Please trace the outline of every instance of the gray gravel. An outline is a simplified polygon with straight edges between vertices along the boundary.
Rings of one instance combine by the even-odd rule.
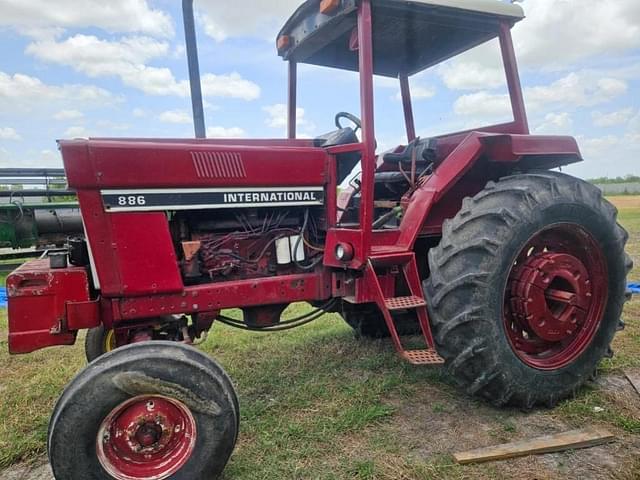
[[[48,463],[41,463],[25,465],[15,465],[7,469],[0,472],[0,480],[54,480],[54,478],[49,467]]]

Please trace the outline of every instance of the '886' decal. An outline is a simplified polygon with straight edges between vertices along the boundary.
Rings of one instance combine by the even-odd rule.
[[[122,195],[117,197],[117,202],[118,206],[123,206],[121,207],[130,206],[142,206],[146,205],[146,199],[144,195]]]

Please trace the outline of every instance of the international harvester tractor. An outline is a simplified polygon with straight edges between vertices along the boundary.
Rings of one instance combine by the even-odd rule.
[[[497,405],[552,405],[576,391],[594,372],[619,328],[630,261],[624,250],[627,234],[616,222],[616,210],[594,186],[556,170],[583,159],[574,137],[530,135],[510,29],[525,16],[518,5],[492,0],[308,0],[297,9],[277,36],[277,53],[288,62],[288,139],[80,139],[59,141],[69,187],[77,193],[85,234],[69,242],[69,252],[25,263],[8,277],[10,351],[18,355],[49,346],[74,344],[79,331],[88,329],[86,352],[91,363],[68,385],[54,409],[48,432],[49,459],[57,480],[209,479],[221,473],[235,446],[240,412],[232,383],[219,364],[190,345],[202,339],[216,322],[269,333],[305,324],[327,312],[337,312],[362,337],[389,337],[401,360],[418,366],[443,364],[463,390]],[[429,138],[416,136],[409,77],[492,39],[499,40],[513,121]],[[342,111],[336,115],[335,130],[312,139],[296,139],[297,64],[310,64],[358,72],[361,106],[360,117]],[[398,80],[408,143],[378,154],[374,126],[374,75]],[[293,319],[281,320],[282,311],[292,302],[309,302],[313,309]],[[420,336],[424,346],[407,350],[406,335]],[[231,307],[242,310],[242,321],[223,315]]]

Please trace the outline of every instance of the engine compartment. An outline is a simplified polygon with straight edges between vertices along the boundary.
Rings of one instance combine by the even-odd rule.
[[[298,208],[285,209],[279,208],[253,208],[226,210],[199,210],[175,212],[170,214],[169,219],[173,239],[185,284],[196,284],[281,275],[314,270],[322,260],[326,221],[322,208]]]

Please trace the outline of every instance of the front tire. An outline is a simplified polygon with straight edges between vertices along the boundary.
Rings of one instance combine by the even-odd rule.
[[[617,212],[596,187],[574,178],[555,172],[546,171],[512,176],[490,184],[475,197],[466,199],[460,212],[452,220],[444,222],[442,241],[429,254],[430,275],[424,286],[438,350],[458,383],[470,393],[483,397],[498,405],[510,404],[530,408],[537,404],[552,405],[571,394],[591,376],[600,360],[610,351],[609,346],[619,324],[625,296],[626,276],[632,264],[624,249],[628,234],[616,222]]]
[[[55,478],[59,480],[83,480],[92,479],[141,480],[146,478],[203,480],[214,478],[221,473],[236,443],[239,415],[236,393],[230,380],[217,363],[194,348],[173,342],[153,341],[124,346],[95,360],[71,381],[56,404],[49,424],[48,445],[49,459]]]
[[[105,354],[117,348],[115,333],[114,329],[106,329],[104,325],[97,326],[88,330],[85,339],[85,355],[88,363]]]

